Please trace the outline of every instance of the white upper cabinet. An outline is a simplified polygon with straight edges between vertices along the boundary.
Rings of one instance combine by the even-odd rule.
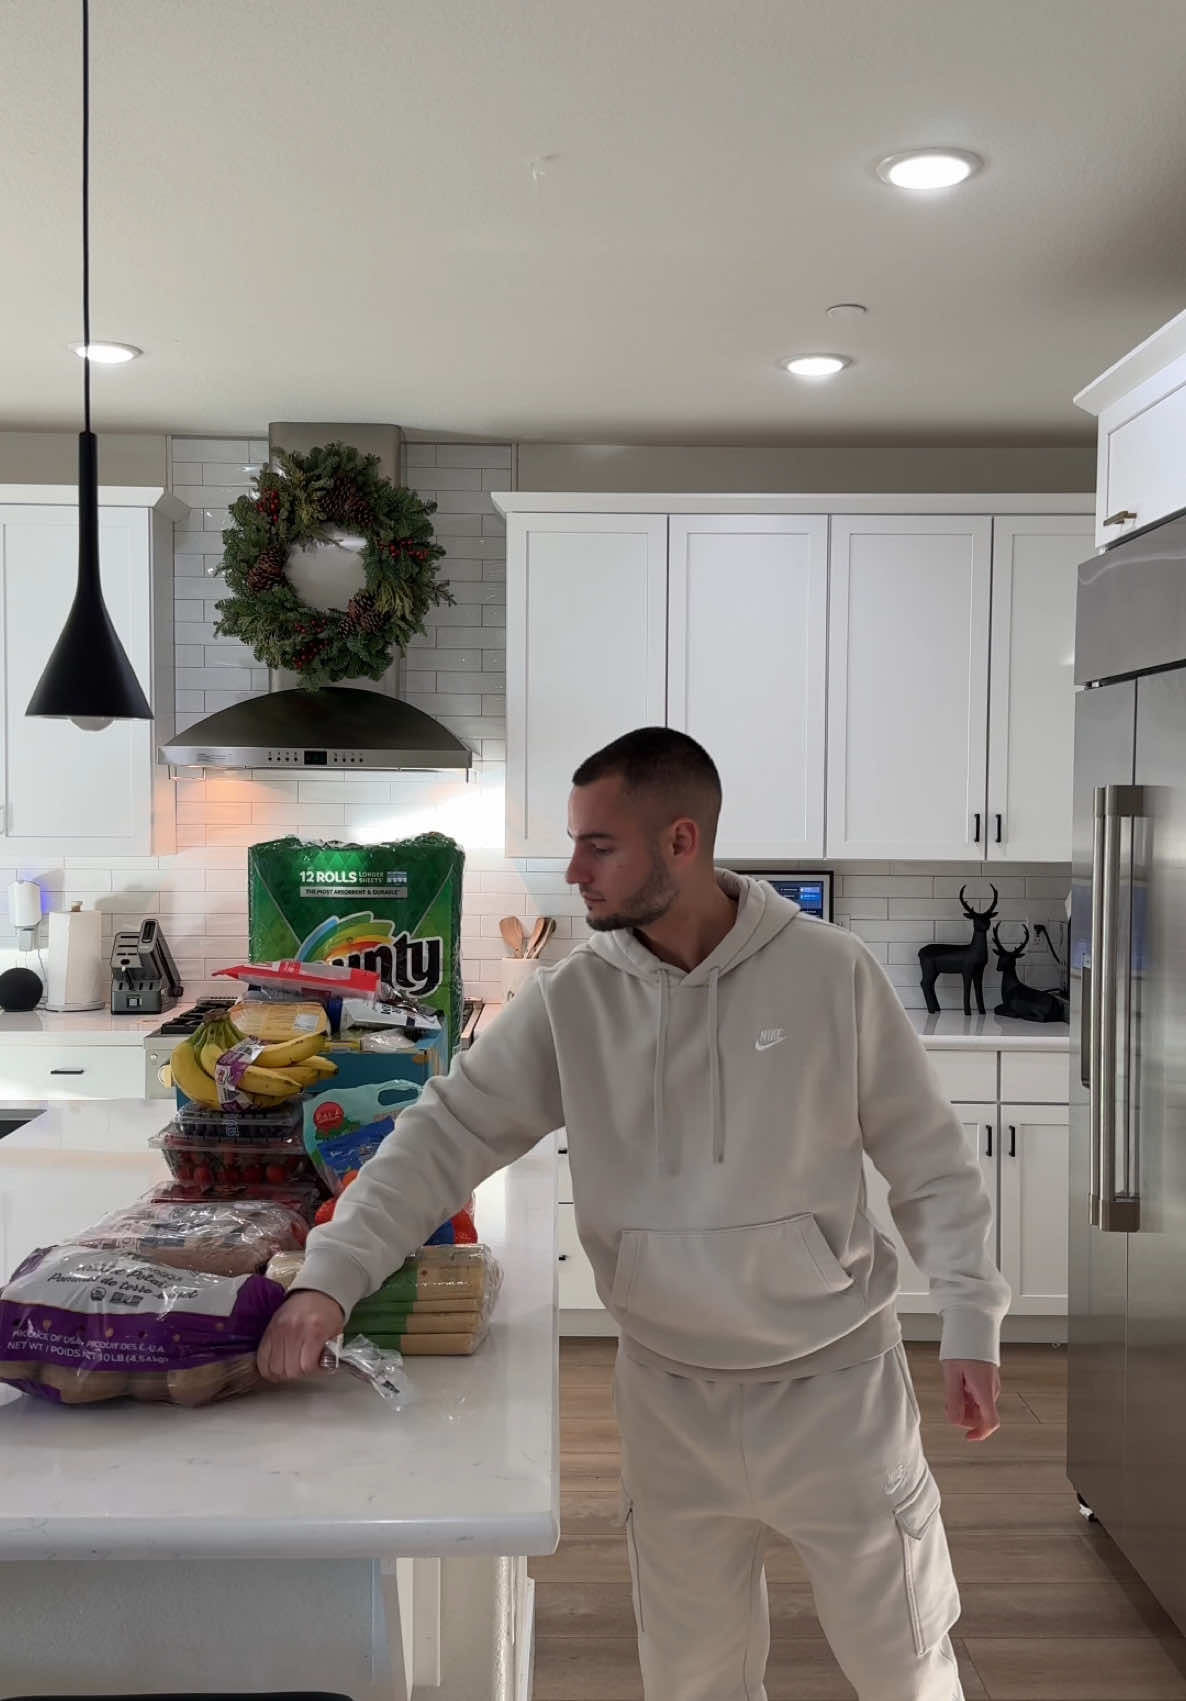
[[[667,691],[667,724],[687,732],[710,750],[722,773],[725,795],[717,850],[722,859],[820,857],[824,848],[824,800],[827,604],[827,516],[673,515],[670,520]]]
[[[1075,403],[1098,418],[1096,541],[1101,546],[1186,507],[1186,315],[1183,311],[1076,395]]]
[[[507,718],[508,752],[506,853],[512,856],[568,857],[567,804],[573,769],[586,757],[617,736],[638,726],[664,723],[666,676],[667,517],[652,514],[511,514],[508,523],[507,610]]]
[[[991,520],[984,516],[838,516],[832,518],[829,673],[827,854],[848,859],[978,860],[983,855],[991,569]]]
[[[1074,712],[1074,629],[1078,564],[1092,553],[1092,523],[1089,515],[1043,516],[1028,515],[994,519],[989,750],[986,859],[994,861],[1068,861],[1070,854]]]
[[[161,506],[100,504],[100,559],[103,594],[113,622],[154,711],[155,721],[116,721],[100,732],[81,731],[69,721],[27,717],[26,707],[63,626],[75,593],[79,525],[75,503],[0,501],[0,619],[3,629],[3,852],[9,861],[23,866],[64,855],[140,855],[175,849],[173,785],[156,759],[156,746],[172,735],[174,707],[172,640],[172,498],[146,491],[143,498],[161,497]]]

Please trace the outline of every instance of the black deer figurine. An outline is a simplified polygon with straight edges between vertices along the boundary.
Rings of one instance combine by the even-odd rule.
[[[1007,950],[1001,943],[998,928],[994,926],[992,934],[997,966],[1002,973],[1001,1002],[995,1008],[995,1015],[1039,1022],[1064,1021],[1063,1001],[1055,994],[1028,986],[1019,979],[1016,967],[1018,959],[1027,949],[1030,937],[1029,929],[1023,925],[1026,939],[1014,950]]]
[[[935,981],[939,974],[958,973],[963,976],[964,1014],[971,1015],[971,992],[974,986],[979,1013],[984,1016],[983,978],[988,959],[987,935],[989,926],[997,911],[999,895],[994,885],[992,903],[987,909],[979,911],[968,905],[964,896],[966,887],[961,887],[959,898],[965,914],[973,923],[974,930],[972,938],[962,945],[930,944],[921,947],[918,953],[922,973],[921,982],[928,1011],[933,1014],[941,1010],[935,992]]]

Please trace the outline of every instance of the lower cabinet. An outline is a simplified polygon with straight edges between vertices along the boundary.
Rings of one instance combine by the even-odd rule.
[[[22,1044],[15,1041],[0,1045],[0,1103],[21,1106],[75,1099],[143,1099],[145,1083],[144,1044]]]

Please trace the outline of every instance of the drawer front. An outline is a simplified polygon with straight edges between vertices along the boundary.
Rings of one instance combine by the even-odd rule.
[[[954,1102],[979,1102],[997,1099],[997,1053],[993,1050],[932,1050],[929,1054],[946,1096]]]
[[[1069,1057],[1066,1053],[1005,1052],[1001,1056],[1001,1099],[1004,1103],[1026,1101],[1042,1103],[1065,1104],[1069,1098]]]
[[[563,1204],[572,1204],[573,1198],[570,1166],[568,1154],[564,1151],[558,1160],[558,1201]]]
[[[145,1060],[142,1045],[86,1046],[4,1046],[0,1047],[0,1100],[16,1103],[76,1099],[144,1098]]]
[[[585,1309],[602,1309],[594,1284],[592,1268],[581,1246],[577,1235],[574,1210],[571,1204],[560,1204],[558,1208],[558,1249],[560,1258],[558,1291],[560,1310]]]

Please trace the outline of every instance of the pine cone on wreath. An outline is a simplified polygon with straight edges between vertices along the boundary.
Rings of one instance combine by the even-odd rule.
[[[376,634],[382,631],[385,624],[384,616],[379,609],[373,596],[369,591],[360,591],[353,596],[348,604],[347,613],[352,624],[362,632]]]
[[[363,532],[368,531],[373,521],[373,515],[367,498],[356,488],[348,486],[343,505],[343,524]]]
[[[279,584],[284,578],[287,560],[287,550],[279,544],[268,544],[262,550],[247,575],[247,587],[252,594],[259,595]]]

